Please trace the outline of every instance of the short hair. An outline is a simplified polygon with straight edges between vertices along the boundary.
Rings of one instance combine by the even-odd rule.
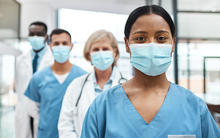
[[[119,50],[118,48],[118,44],[116,39],[112,33],[105,30],[99,30],[97,31],[90,35],[90,36],[86,42],[85,44],[84,51],[84,57],[86,60],[91,62],[90,52],[91,48],[92,45],[97,42],[103,40],[107,39],[111,41],[110,42],[114,52],[115,52],[116,56],[114,60],[113,66],[114,65],[115,65],[120,56]]]
[[[29,26],[29,28],[33,25],[43,26],[46,34],[47,34],[47,30],[48,30],[47,26],[44,22],[38,21],[34,21],[36,22],[32,22]]]
[[[137,8],[131,12],[127,20],[124,31],[125,37],[128,39],[130,35],[130,33],[132,26],[135,22],[140,16],[152,14],[156,14],[160,16],[167,22],[169,26],[171,31],[172,37],[175,37],[176,33],[175,35],[175,27],[174,23],[172,19],[168,13],[165,9],[159,6],[155,5],[144,5],[146,6],[142,6]]]
[[[53,30],[52,31],[50,35],[49,41],[51,42],[53,34],[54,35],[58,35],[64,33],[66,33],[70,38],[71,41],[71,34],[67,31],[63,29],[57,28]]]

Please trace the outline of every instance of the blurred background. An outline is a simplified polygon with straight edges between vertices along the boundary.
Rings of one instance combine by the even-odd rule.
[[[88,71],[92,68],[90,64],[83,59],[83,47],[90,34],[99,29],[105,29],[112,32],[117,38],[119,45],[121,57],[118,63],[119,68],[126,77],[131,77],[132,73],[132,69],[129,62],[129,56],[125,51],[125,46],[123,41],[124,35],[124,26],[129,13],[137,7],[147,4],[155,4],[160,5],[166,9],[171,15],[177,27],[177,39],[176,50],[173,57],[173,63],[168,70],[167,75],[170,81],[178,84],[192,91],[197,95],[204,99],[210,107],[220,104],[220,15],[220,0],[214,0],[139,0],[68,0],[0,0],[0,138],[14,138],[14,120],[16,100],[16,94],[13,89],[13,85],[15,73],[15,60],[17,56],[31,48],[27,40],[29,24],[34,21],[43,21],[48,25],[49,33],[53,29],[59,27],[67,30],[71,33],[75,46],[72,51],[71,56],[71,61]],[[219,122],[219,114],[212,112],[217,122]],[[215,108],[216,113],[220,110]]]

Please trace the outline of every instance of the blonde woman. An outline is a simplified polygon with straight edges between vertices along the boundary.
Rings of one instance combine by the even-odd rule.
[[[83,120],[88,108],[95,98],[98,95],[104,91],[126,80],[122,75],[116,66],[115,67],[116,63],[119,58],[119,53],[117,41],[113,35],[114,34],[104,30],[100,30],[95,32],[90,36],[85,45],[84,51],[84,55],[85,59],[89,61],[94,67],[93,72],[85,75],[73,81],[68,88],[63,101],[61,112],[58,125],[59,133],[60,138],[71,138],[80,137]]]

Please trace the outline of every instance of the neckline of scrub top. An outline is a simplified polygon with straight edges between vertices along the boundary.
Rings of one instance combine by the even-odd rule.
[[[54,73],[51,67],[49,67],[51,73],[54,78],[55,79],[57,83],[61,85],[65,83],[71,75],[71,73],[74,67],[74,65],[72,65],[72,67],[70,71],[69,71],[67,76],[63,82],[61,83],[59,82],[54,74]]]
[[[57,74],[53,72],[54,75],[60,83],[61,84],[65,81],[68,76],[70,72],[68,72],[64,74]]]
[[[136,109],[128,97],[125,91],[122,86],[123,85],[120,85],[124,99],[126,103],[129,107],[129,109],[133,110],[132,114],[133,113],[136,114],[134,115],[138,117],[140,121],[144,123],[146,125],[150,125],[156,121],[159,116],[161,116],[161,113],[165,107],[163,106],[166,106],[167,102],[167,100],[170,96],[172,89],[172,83],[170,82],[169,90],[168,91],[166,97],[165,97],[163,102],[160,108],[156,114],[153,118],[148,124]]]

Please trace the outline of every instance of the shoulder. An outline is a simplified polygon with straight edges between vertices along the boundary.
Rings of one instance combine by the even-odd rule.
[[[68,87],[68,89],[70,89],[81,86],[89,74],[90,73],[87,73],[79,77],[74,79],[70,84]]]
[[[87,73],[87,72],[77,65],[74,64],[73,66],[73,70],[79,74],[82,75]]]
[[[49,46],[45,46],[44,52],[43,56],[44,55],[43,57],[48,58],[53,57],[52,51],[50,50]]]
[[[23,61],[27,58],[30,58],[31,56],[32,51],[31,50],[27,50],[29,51],[24,52],[20,55],[16,57],[17,62],[22,61]]]
[[[192,108],[195,108],[195,110],[198,110],[199,108],[200,112],[205,112],[203,111],[207,109],[206,103],[203,100],[197,96],[191,91],[185,88],[183,88],[183,87],[173,83],[171,83],[174,94],[177,96],[180,101],[184,100],[185,102],[189,103],[189,106],[190,104]]]
[[[183,98],[187,98],[197,100],[202,100],[200,98],[196,96],[193,92],[183,87],[173,83],[171,83],[172,90],[174,91],[176,95],[179,95],[185,97]]]
[[[50,66],[48,66],[40,70],[35,73],[34,74],[32,78],[33,79],[36,81],[39,81],[39,83],[42,79],[43,78],[47,77],[49,74],[47,73],[51,71]]]

